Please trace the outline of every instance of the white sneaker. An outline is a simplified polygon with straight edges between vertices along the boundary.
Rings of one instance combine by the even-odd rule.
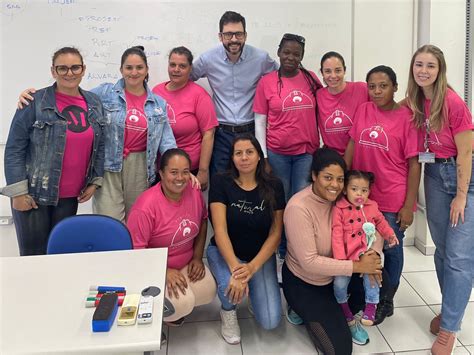
[[[240,329],[237,318],[236,310],[225,311],[225,310],[220,309],[221,323],[221,333],[224,339],[227,343],[232,345],[239,344],[241,340],[240,333]]]

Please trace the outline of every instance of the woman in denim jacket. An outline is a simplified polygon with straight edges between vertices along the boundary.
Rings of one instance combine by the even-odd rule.
[[[95,213],[107,215],[124,222],[134,202],[139,195],[155,182],[156,176],[156,167],[155,163],[158,151],[162,154],[168,149],[177,147],[166,113],[166,102],[160,97],[152,93],[147,84],[148,76],[148,68],[147,59],[142,46],[128,48],[122,55],[120,70],[123,78],[116,83],[105,83],[91,90],[100,97],[104,107],[106,124],[105,129],[105,148],[104,181],[103,186],[95,195],[93,207]],[[30,99],[26,93],[33,90],[29,89],[20,96],[21,103],[27,103],[26,99]]]
[[[54,53],[51,72],[56,82],[51,86],[37,91],[34,95],[35,101],[23,110],[17,110],[12,122],[5,150],[5,173],[7,185],[0,193],[12,198],[12,211],[21,255],[32,255],[45,254],[50,231],[60,220],[77,213],[78,204],[89,200],[102,183],[104,158],[103,108],[99,98],[95,94],[82,90],[79,85],[84,75],[85,67],[82,56],[76,48],[64,47]]]
[[[123,77],[116,84],[106,83],[92,90],[101,98],[103,104],[107,122],[106,127],[105,163],[104,186],[95,197],[93,206],[96,213],[108,215],[124,222],[136,198],[150,186],[156,180],[156,167],[155,162],[159,151],[161,155],[168,149],[177,147],[166,113],[166,102],[160,97],[152,93],[147,84],[148,76],[148,66],[146,56],[142,47],[137,46],[128,49],[122,54],[120,71]]]

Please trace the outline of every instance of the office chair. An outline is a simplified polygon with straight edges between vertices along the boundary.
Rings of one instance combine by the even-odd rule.
[[[66,218],[58,223],[51,231],[47,247],[47,254],[54,254],[75,253],[104,251],[123,250],[128,250],[132,249],[132,242],[130,233],[125,225],[114,218],[102,215],[88,214],[83,215],[78,215]]]

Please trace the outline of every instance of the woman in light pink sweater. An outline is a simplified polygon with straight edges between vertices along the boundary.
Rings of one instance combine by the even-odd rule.
[[[349,329],[343,313],[335,298],[333,290],[333,277],[339,275],[349,276],[362,273],[371,274],[374,285],[379,284],[382,266],[379,254],[382,246],[380,241],[373,246],[373,250],[367,252],[357,261],[332,259],[331,238],[332,208],[344,186],[345,162],[337,152],[328,148],[321,148],[314,153],[311,172],[312,184],[292,197],[288,203],[284,213],[284,222],[288,243],[288,249],[282,272],[284,293],[289,305],[303,320],[312,341],[317,349],[327,354],[352,354],[351,332],[366,333],[357,321],[353,326],[355,331]]]

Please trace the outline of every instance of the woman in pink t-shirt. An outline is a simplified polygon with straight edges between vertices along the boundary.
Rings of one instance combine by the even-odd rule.
[[[403,240],[406,230],[413,222],[416,200],[421,172],[421,168],[418,162],[418,148],[419,134],[411,121],[412,112],[406,107],[398,104],[394,99],[394,95],[397,90],[397,80],[395,72],[389,67],[381,65],[370,70],[367,75],[366,80],[371,101],[360,105],[356,113],[353,127],[349,130],[350,140],[345,155],[346,162],[354,169],[373,172],[375,176],[375,182],[371,190],[370,198],[376,201],[385,218],[395,232],[400,245],[384,250],[385,258],[384,267],[387,272],[388,276],[384,281],[379,304],[376,313],[375,324],[381,323],[386,317],[393,315],[393,298],[399,284],[403,265]]]
[[[168,60],[168,69],[169,81],[161,83],[154,87],[152,91],[166,100],[166,105],[169,122],[175,138],[177,146],[188,153],[192,161],[191,170],[200,182],[202,191],[207,188],[209,177],[209,165],[213,147],[215,126],[219,125],[212,100],[208,93],[200,86],[189,80],[192,69],[193,56],[190,50],[184,47],[177,47],[171,50]]]
[[[321,73],[326,86],[317,92],[317,99],[318,109],[317,114],[318,126],[324,145],[336,150],[339,154],[343,155],[349,141],[349,131],[353,124],[355,114],[359,105],[369,101],[367,86],[365,82],[349,82],[345,81],[346,68],[344,58],[337,52],[331,51],[324,54],[321,59]]]
[[[415,125],[423,130],[424,152],[420,154],[420,161],[425,162],[424,173],[424,185],[427,219],[431,235],[436,248],[434,257],[437,275],[442,295],[441,313],[433,319],[430,325],[430,331],[438,336],[432,347],[432,354],[450,354],[456,341],[456,334],[459,330],[464,313],[471,294],[474,268],[474,210],[472,206],[474,201],[473,156],[473,129],[472,116],[466,105],[447,83],[445,58],[443,52],[438,47],[431,45],[424,45],[416,51],[411,62],[407,93],[407,102],[413,112]]]
[[[35,101],[27,107],[17,110],[12,122],[5,148],[5,175],[7,186],[0,190],[0,193],[11,198],[12,214],[16,230],[20,255],[35,255],[46,254],[49,235],[53,227],[63,219],[77,214],[78,204],[88,201],[102,184],[104,172],[104,133],[105,117],[103,107],[98,97],[92,93],[81,89],[80,85],[86,69],[81,53],[75,47],[62,47],[53,54],[51,69],[54,85],[38,90],[34,95]]]
[[[278,48],[277,54],[280,60],[280,68],[262,77],[257,86],[253,108],[255,115],[255,135],[263,149],[267,170],[270,166],[273,172],[283,183],[286,201],[297,192],[309,185],[310,180],[308,174],[311,164],[313,152],[319,147],[319,135],[316,122],[316,91],[322,86],[314,72],[305,69],[301,63],[304,55],[305,39],[298,35],[288,33],[283,35]],[[279,248],[279,256],[283,259],[286,253],[286,240],[283,234],[281,244]]]
[[[207,229],[207,209],[200,191],[191,187],[190,180],[190,171],[191,161],[188,154],[179,148],[174,148],[165,152],[161,158],[159,172],[161,179],[159,183],[141,194],[131,209],[127,224],[132,236],[134,249],[168,247],[168,257],[166,282],[167,296],[173,305],[175,312],[164,319],[167,324],[173,326],[181,325],[184,321],[184,316],[190,314],[194,307],[209,303],[213,300],[216,294],[216,285],[212,275],[202,261]]]

